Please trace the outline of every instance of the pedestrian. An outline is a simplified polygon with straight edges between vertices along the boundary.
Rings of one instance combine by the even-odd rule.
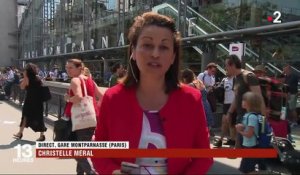
[[[243,95],[242,106],[247,111],[244,115],[242,119],[242,123],[237,124],[236,127],[237,132],[242,135],[243,139],[242,144],[242,148],[245,149],[250,149],[257,148],[257,137],[259,133],[259,122],[258,115],[261,115],[262,110],[261,109],[262,103],[264,103],[262,98],[259,94],[251,92],[248,92]],[[251,174],[255,173],[255,167],[258,163],[260,170],[265,170],[265,168],[261,161],[263,159],[253,158],[242,158],[239,170],[244,173],[247,174]]]
[[[207,99],[210,104],[212,111],[212,112],[216,112],[217,104],[216,98],[214,90],[215,82],[215,75],[217,70],[217,66],[214,62],[210,63],[206,66],[206,70],[198,75],[197,79],[203,82],[206,88],[207,92]]]
[[[217,140],[214,146],[221,147],[223,143],[223,139],[228,131],[229,129],[229,139],[223,144],[233,146],[235,145],[236,129],[235,131],[236,117],[236,113],[235,113],[227,118],[226,115],[231,105],[234,100],[235,96],[234,91],[234,81],[233,83],[234,76],[230,74],[227,71],[227,76],[224,78],[223,79],[218,87],[219,88],[220,88],[225,92],[221,95],[223,95],[223,101],[222,99],[223,107],[222,123],[221,128],[221,134],[219,139],[215,139]]]
[[[291,123],[291,127],[297,126],[298,124],[297,122],[299,119],[297,115],[296,107],[297,105],[298,92],[298,88],[299,76],[293,73],[290,65],[285,65],[283,69],[283,72],[285,76],[285,80],[284,83],[288,85],[288,111],[289,117],[288,117]]]
[[[66,67],[65,67],[69,77],[71,77],[71,81],[70,86],[67,93],[64,98],[67,103],[66,104],[64,115],[64,120],[68,120],[72,119],[72,115],[71,111],[73,104],[77,104],[82,100],[84,93],[84,85],[85,83],[87,94],[84,95],[87,95],[93,97],[93,102],[96,113],[97,115],[97,111],[96,106],[97,106],[95,94],[95,88],[96,90],[95,84],[91,77],[85,76],[84,73],[84,67],[85,67],[83,63],[80,59],[69,59],[66,64]],[[76,158],[77,164],[76,170],[77,174],[95,174],[95,172],[92,167],[87,158]],[[91,141],[94,133],[95,127],[90,127],[92,128],[87,128],[74,131],[75,136],[77,141]]]
[[[38,132],[40,132],[40,137],[35,141],[44,141],[45,137],[44,133],[47,129],[45,126],[43,112],[42,90],[42,83],[38,76],[37,75],[37,67],[35,64],[29,63],[25,66],[25,70],[23,74],[25,76],[24,77],[20,85],[20,88],[26,90],[26,95],[22,111],[22,117],[20,125],[19,131],[17,134],[13,134],[16,139],[21,139],[23,136],[23,131],[25,127],[30,127],[33,131]]]
[[[118,63],[117,63],[113,65],[112,70],[112,75],[110,76],[109,83],[109,87],[111,87],[119,83],[118,82],[118,81],[121,76],[122,72],[123,74],[124,69],[122,64]]]
[[[210,136],[214,137],[214,134],[212,130],[212,127],[214,123],[213,118],[213,114],[209,103],[207,99],[207,92],[205,86],[202,81],[197,79],[194,73],[191,69],[184,69],[182,73],[182,83],[186,84],[192,87],[197,89],[201,92],[202,98],[202,102],[204,107],[207,124],[208,127],[210,132]]]
[[[19,85],[20,81],[20,77],[19,70],[15,68],[14,71],[14,80],[13,80],[11,89],[12,95],[11,95],[14,102],[15,102],[19,94],[20,90]]]
[[[176,24],[174,20],[168,17],[152,12],[147,12],[140,16],[136,17],[132,26],[129,30],[128,38],[130,43],[129,48],[129,60],[128,73],[124,79],[117,85],[107,90],[103,98],[102,104],[100,108],[99,117],[95,133],[95,141],[129,141],[129,148],[134,149],[152,149],[181,148],[210,149],[208,129],[206,125],[205,115],[202,102],[201,95],[196,89],[180,84],[179,79],[180,47],[180,35],[176,28]],[[159,158],[142,158],[91,158],[97,172],[103,174],[117,174],[121,173],[121,162],[127,162],[134,163],[140,166],[138,174],[205,174],[213,163],[212,158],[167,158],[163,157]]]
[[[260,87],[259,82],[254,73],[242,69],[242,64],[240,59],[235,55],[229,55],[226,59],[225,63],[225,67],[227,72],[235,77],[234,81],[234,85],[235,97],[227,112],[226,117],[228,121],[230,120],[230,116],[236,112],[236,123],[241,123],[243,115],[246,113],[246,110],[242,108],[242,100],[243,94],[244,94],[249,91],[256,93],[260,95],[261,95],[261,91]],[[241,140],[242,138],[238,133],[236,137],[235,147],[238,148],[241,146]],[[262,107],[262,113],[265,117],[266,116],[266,112],[265,105],[263,102]]]
[[[14,83],[14,72],[12,68],[11,67],[7,67],[6,70],[6,79],[4,87],[5,94],[6,96],[4,97],[8,100],[10,99],[12,86]]]

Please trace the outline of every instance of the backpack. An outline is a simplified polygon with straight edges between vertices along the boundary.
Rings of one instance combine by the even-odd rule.
[[[215,89],[211,89],[213,90],[207,91],[207,99],[210,105],[212,112],[216,112],[217,106],[217,101],[215,93]],[[207,74],[203,73],[202,81],[204,84],[204,80],[206,75]]]
[[[215,87],[214,91],[217,101],[218,102],[223,104],[224,102],[225,90],[225,86],[224,88],[225,83],[223,82],[225,82],[225,78],[223,78],[221,82]]]
[[[259,85],[261,90],[261,94],[263,98],[265,106],[269,109],[270,109],[270,112],[268,117],[271,117],[275,119],[279,119],[282,114],[282,118],[285,118],[286,112],[286,108],[287,104],[286,97],[285,97],[287,93],[286,91],[287,89],[285,85],[277,80],[271,79],[273,78],[258,77]],[[248,86],[247,76],[248,74],[253,72],[245,70],[242,71],[243,80]]]
[[[249,116],[252,114],[256,115],[258,119],[258,135],[256,135],[257,141],[257,146],[260,148],[267,148],[271,147],[271,142],[272,134],[273,130],[271,126],[267,120],[266,117],[256,113],[250,113],[247,117],[247,126],[249,121]]]
[[[267,94],[268,89],[268,85],[266,81],[260,78],[257,78],[259,82],[259,87],[260,85],[261,92],[265,105],[268,106],[269,102]],[[247,78],[248,74],[254,74],[253,72],[245,70],[242,70],[242,74],[243,80],[248,87],[249,87],[248,80]]]
[[[225,99],[225,79],[228,77],[224,78],[223,78],[221,82],[218,84],[219,85],[215,87],[215,95],[218,102],[223,104]],[[233,77],[233,81],[232,85],[231,90],[234,91],[234,79]]]

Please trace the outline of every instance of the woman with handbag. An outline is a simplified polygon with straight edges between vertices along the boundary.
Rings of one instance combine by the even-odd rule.
[[[128,36],[130,44],[129,49],[129,60],[128,73],[122,82],[107,90],[103,97],[96,129],[95,134],[95,141],[129,141],[129,149],[166,149],[170,148],[195,149],[210,149],[209,137],[201,96],[198,90],[188,86],[180,84],[178,76],[180,64],[180,35],[176,28],[175,21],[169,17],[152,12],[148,12],[136,17]],[[101,174],[130,174],[127,170],[131,167],[139,169],[131,174],[205,174],[213,163],[212,158],[193,158],[189,157],[181,158],[167,158],[163,157],[153,158],[137,157],[139,158],[91,158],[97,172]]]
[[[76,136],[77,141],[91,141],[95,129],[96,119],[92,121],[94,124],[87,123],[87,125],[80,125],[82,124],[86,124],[85,121],[77,122],[77,116],[78,110],[74,110],[81,106],[82,102],[87,98],[90,100],[89,106],[90,111],[88,112],[97,115],[96,108],[96,102],[95,97],[96,91],[95,84],[91,77],[88,77],[83,74],[84,66],[81,60],[77,59],[69,59],[66,64],[66,69],[68,76],[72,78],[68,92],[65,96],[66,104],[65,112],[65,116],[72,120],[72,129]],[[80,159],[76,159],[77,163],[77,169],[76,167],[77,174],[95,174],[95,173],[90,164],[86,158],[82,158]],[[89,116],[85,116],[84,118],[91,117]],[[93,117],[96,118],[96,116]]]
[[[25,127],[30,127],[33,131],[38,132],[40,132],[40,137],[35,141],[44,141],[45,137],[44,133],[47,129],[45,126],[44,122],[43,113],[43,104],[42,95],[43,97],[42,88],[42,83],[38,76],[37,75],[37,66],[34,64],[30,63],[25,66],[24,76],[23,80],[20,85],[20,88],[26,90],[26,95],[22,111],[22,118],[21,120],[19,132],[17,134],[13,134],[16,139],[21,139],[23,136],[23,131]]]

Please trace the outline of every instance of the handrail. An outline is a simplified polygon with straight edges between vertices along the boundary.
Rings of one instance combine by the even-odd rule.
[[[268,66],[267,64],[265,67],[274,74],[276,74],[274,70],[275,69],[270,68],[269,64]]]
[[[245,66],[248,67],[252,72],[254,69],[250,64],[246,63],[245,62]]]
[[[157,12],[161,9],[164,8],[169,8],[174,12],[178,14],[178,10],[171,5],[167,3],[162,3],[164,4],[161,4],[152,8],[152,11]],[[199,32],[203,34],[203,35],[207,35],[208,33],[201,28],[194,22],[191,23],[195,25],[194,26],[198,31]],[[229,49],[228,49],[222,44],[218,44],[222,49],[229,53]],[[200,14],[196,14],[198,15],[205,20],[208,21],[208,20],[201,15]],[[188,18],[187,18],[184,20],[188,21]],[[191,9],[190,7],[187,8]],[[216,25],[215,27],[217,27]]]
[[[224,75],[226,75],[226,73],[225,69],[224,69],[219,65],[217,63],[217,69]]]
[[[188,10],[190,11],[195,15],[196,15],[202,19],[200,20],[202,20],[209,24],[209,25],[202,23],[205,25],[211,29],[212,29],[216,32],[224,32],[224,30],[223,30],[210,21],[206,18],[197,12],[193,9],[191,7],[187,6]],[[171,5],[167,3],[163,3],[163,4],[156,6],[152,10],[157,12],[159,9],[166,8],[170,8],[176,12],[178,13],[178,10],[176,9]],[[250,49],[246,47],[246,55],[250,56],[254,55],[257,59],[259,56],[259,55]],[[201,28],[194,22],[191,23],[196,25],[193,26],[195,27],[199,30],[204,34],[209,34]],[[229,51],[224,45],[220,44],[221,47],[229,52]],[[182,2],[181,2],[182,4],[184,3]],[[187,18],[186,20],[188,20]]]
[[[203,53],[203,52],[199,47],[195,46],[192,47],[196,50],[196,51],[202,55]]]
[[[295,67],[291,66],[291,67],[293,70],[294,71],[299,75],[300,75],[300,70],[296,69]]]
[[[271,63],[267,63],[267,65],[268,65],[281,74],[282,74],[283,71],[282,71],[272,64]]]
[[[205,26],[206,26],[206,28],[212,29],[212,31],[219,33],[226,32],[220,28],[206,18],[202,15],[200,14],[192,8],[188,6],[187,7],[187,8],[192,15],[200,18],[198,21]],[[158,11],[159,9],[166,8],[170,8],[177,13],[178,13],[178,9],[174,8],[173,4],[163,3],[163,4],[156,6],[152,9],[155,11]],[[247,47],[245,49],[245,54],[248,56],[254,56],[255,58],[259,58],[259,54],[252,50]],[[191,21],[194,27],[198,29],[202,34],[206,35],[208,34],[206,31],[199,27],[199,24],[195,23],[196,22]],[[277,70],[275,71],[281,70],[271,63],[269,63],[273,69]],[[217,44],[225,50],[229,52],[229,51],[223,44]],[[266,53],[271,56],[273,54],[263,49],[262,51]],[[300,71],[295,68],[293,69],[297,70],[295,71],[299,73]],[[185,3],[181,1],[181,5]],[[186,20],[188,20],[187,18]]]

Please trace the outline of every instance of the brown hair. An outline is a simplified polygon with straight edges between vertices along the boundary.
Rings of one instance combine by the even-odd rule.
[[[82,69],[85,67],[83,62],[79,59],[75,58],[71,58],[73,59],[69,59],[68,58],[67,63],[71,63],[75,65],[76,68],[82,67]]]
[[[175,21],[172,18],[152,12],[147,12],[142,15],[136,17],[134,22],[129,31],[128,37],[130,44],[128,51],[129,58],[128,75],[124,78],[123,82],[126,87],[131,87],[137,85],[137,81],[139,80],[139,76],[140,72],[135,61],[136,60],[131,59],[132,49],[136,47],[138,39],[141,33],[145,27],[153,25],[169,29],[173,33],[174,45],[175,59],[173,63],[168,70],[165,75],[165,79],[166,87],[165,92],[168,93],[178,88],[179,86],[179,73],[180,61],[181,49],[180,45],[181,39],[180,33],[176,29]]]
[[[37,74],[38,73],[37,70],[37,65],[36,65],[32,63],[27,63],[29,64],[26,64],[25,68],[24,68],[26,72],[26,74],[29,80],[29,85],[31,85],[35,83],[39,85],[41,85],[42,82],[41,81],[38,77]]]
[[[233,55],[230,55],[225,59],[228,60],[228,63],[230,66],[235,65],[235,66],[237,69],[241,69],[242,67],[242,63],[240,59],[239,59],[237,55],[231,54]]]
[[[191,83],[195,80],[195,76],[194,72],[190,69],[186,68],[188,69],[184,69],[182,72],[182,77],[181,75],[182,81],[183,83],[187,84]]]
[[[262,111],[262,106],[263,100],[261,96],[261,95],[258,94],[253,92],[246,92],[243,96],[243,101],[246,101],[249,107],[249,112],[261,113]]]
[[[91,77],[92,76],[90,71],[88,67],[84,67],[83,74],[88,77]]]
[[[217,68],[217,65],[214,63],[213,62],[209,63],[206,67],[206,69]]]

